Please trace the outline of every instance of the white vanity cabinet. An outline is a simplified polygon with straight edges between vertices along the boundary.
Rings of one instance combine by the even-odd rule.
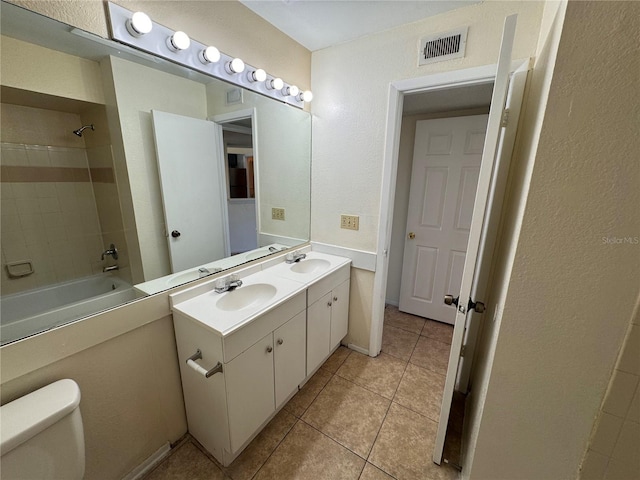
[[[305,293],[301,292],[285,303],[271,310],[229,335],[223,337],[180,311],[179,306],[174,307],[174,322],[189,432],[224,465],[228,465],[283,403],[291,397],[305,378],[306,304]],[[186,362],[199,349],[203,357],[196,362],[207,371],[218,363],[222,363],[223,372],[207,378],[188,366]]]
[[[310,376],[340,343],[347,334],[348,330],[349,293],[350,285],[350,264],[345,266],[310,286],[307,292],[307,367],[306,372]]]

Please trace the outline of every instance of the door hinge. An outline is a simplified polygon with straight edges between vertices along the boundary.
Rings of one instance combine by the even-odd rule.
[[[466,347],[464,344],[461,348],[460,355],[461,357],[465,357],[466,351]]]
[[[509,119],[509,114],[510,110],[508,108],[502,111],[501,127],[505,127],[508,125]]]

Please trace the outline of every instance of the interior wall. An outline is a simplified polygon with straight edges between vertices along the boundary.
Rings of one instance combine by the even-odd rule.
[[[541,38],[538,61],[534,70],[511,189],[491,307],[485,315],[482,362],[477,365],[472,393],[468,449],[463,468],[464,478],[575,478],[598,410],[630,320],[640,284],[638,246],[627,243],[607,242],[609,238],[635,237],[640,228],[638,212],[640,171],[637,161],[638,138],[631,133],[636,125],[640,66],[637,58],[639,5],[632,2],[605,3],[595,2],[570,2],[551,13],[557,14],[548,38]]]
[[[290,83],[298,85],[303,90],[310,89],[310,73],[311,55],[309,51],[260,17],[236,0],[228,1],[206,0],[119,0],[114,2],[132,11],[144,11],[156,22],[177,30],[183,30],[191,37],[202,43],[214,45],[226,54],[239,57],[249,64],[265,69],[270,74],[281,77]],[[101,0],[11,0],[16,4],[105,38],[109,38],[106,3]]]
[[[513,53],[514,59],[534,56],[543,8],[542,2],[506,2],[492,1],[472,5],[312,53],[312,88],[314,93],[313,114],[311,240],[375,253],[379,223],[382,170],[387,114],[389,84],[394,81],[496,63],[504,18],[513,13],[519,14]],[[418,67],[418,41],[425,34],[447,31],[465,25],[469,26],[465,57]],[[359,215],[359,231],[340,229],[340,214]],[[349,318],[355,330],[369,330],[370,318],[354,316]],[[364,293],[357,303],[373,302],[373,290]],[[363,334],[361,347],[368,349],[369,337]],[[371,304],[365,309],[371,313]]]
[[[187,429],[172,319],[168,316],[110,340],[2,384],[1,395],[2,404],[6,403],[60,379],[71,378],[78,383],[81,393],[80,407],[85,438],[86,460],[85,479],[111,479],[123,477],[168,442],[174,442],[186,433]]]
[[[399,302],[403,263],[407,217],[410,194],[411,175],[413,162],[416,123],[419,121],[440,118],[488,114],[489,108],[482,108],[425,114],[405,115],[402,119],[399,147],[397,178],[395,189],[395,194],[393,218],[393,226],[389,251],[389,261],[387,281],[386,303],[397,306]]]

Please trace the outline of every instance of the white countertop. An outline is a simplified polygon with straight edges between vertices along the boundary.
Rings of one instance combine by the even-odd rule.
[[[307,272],[297,273],[291,269],[295,264],[286,264],[284,260],[261,271],[242,277],[243,284],[236,291],[243,289],[252,285],[265,284],[275,287],[275,294],[265,302],[248,305],[238,310],[222,310],[217,304],[226,296],[233,295],[235,291],[218,294],[214,291],[215,280],[210,281],[210,289],[204,293],[173,305],[173,310],[181,313],[196,321],[201,323],[222,337],[226,337],[249,323],[258,317],[277,307],[304,290],[314,283],[331,274],[340,268],[350,263],[351,259],[315,252],[308,252],[306,258],[298,263],[316,259],[315,263],[308,266],[319,265],[319,268],[311,268]]]

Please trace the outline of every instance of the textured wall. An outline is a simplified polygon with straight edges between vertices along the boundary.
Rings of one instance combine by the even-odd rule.
[[[640,147],[636,133],[640,90],[639,37],[640,4],[632,2],[568,2],[565,20],[550,31],[562,32],[560,40],[542,48],[532,84],[522,148],[516,158],[524,181],[519,191],[512,191],[508,242],[502,244],[502,270],[493,293],[497,308],[485,315],[485,363],[475,377],[471,421],[474,425],[463,475],[472,478],[531,478],[560,479],[575,478],[636,301],[640,279],[640,257],[638,244],[610,242],[604,239],[640,236],[640,166],[636,157]]]
[[[216,46],[224,53],[241,58],[248,63],[263,68],[269,73],[284,78],[287,82],[296,84],[304,90],[310,88],[310,71],[311,55],[309,51],[261,18],[236,0],[229,1],[209,0],[119,0],[114,2],[132,11],[142,10],[155,21],[170,28],[183,30],[193,38],[203,43],[208,43]],[[108,38],[107,16],[102,0],[11,0],[16,4],[104,37]]]

